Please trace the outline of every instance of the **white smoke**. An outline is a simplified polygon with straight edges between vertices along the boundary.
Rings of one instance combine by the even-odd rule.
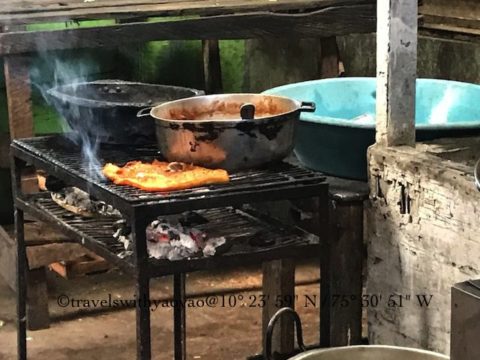
[[[93,177],[97,181],[105,179],[101,171],[102,165],[98,158],[98,152],[100,143],[100,139],[95,130],[90,127],[94,121],[84,121],[77,106],[62,107],[52,100],[46,92],[51,88],[63,85],[71,85],[71,91],[69,94],[75,97],[79,96],[78,89],[78,85],[89,80],[89,74],[98,72],[98,66],[94,63],[81,61],[82,59],[61,60],[46,53],[41,58],[41,63],[38,67],[33,67],[31,71],[32,84],[38,89],[47,103],[55,108],[61,119],[61,126],[64,133],[73,143],[81,149],[82,162],[82,166],[89,176]],[[45,67],[50,67],[53,63],[53,82],[45,81]],[[75,118],[78,125],[73,132],[65,118]],[[94,116],[92,109],[82,116],[89,116],[91,120]]]

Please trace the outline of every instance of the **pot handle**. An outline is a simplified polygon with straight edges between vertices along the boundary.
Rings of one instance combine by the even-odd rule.
[[[288,315],[292,317],[294,321],[296,330],[297,340],[298,346],[302,353],[306,351],[306,349],[303,340],[303,334],[301,321],[299,316],[296,311],[288,307],[284,307],[275,313],[270,320],[267,327],[265,339],[264,350],[264,354],[263,356],[265,360],[273,360],[272,353],[272,336],[275,325],[278,320],[284,315]]]
[[[136,117],[137,115],[137,118],[149,116],[150,114],[151,109],[152,111],[152,107],[147,107],[149,108],[145,108],[138,111]]]
[[[316,110],[316,106],[314,102],[301,102],[301,105],[299,110],[302,112],[313,112]]]
[[[476,164],[474,172],[475,182],[477,188],[480,192],[480,159]]]

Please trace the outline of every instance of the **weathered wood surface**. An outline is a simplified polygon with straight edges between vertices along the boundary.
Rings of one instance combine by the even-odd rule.
[[[55,243],[68,242],[72,242],[69,238],[53,229],[45,223],[41,222],[25,222],[25,241],[28,246],[41,245]],[[14,225],[7,225],[3,227],[3,228],[12,239],[14,238]]]
[[[112,267],[107,261],[100,257],[90,252],[89,255],[84,256],[74,260],[65,262],[65,261],[60,262],[56,262],[49,265],[50,270],[54,271],[61,276],[66,279],[71,279],[84,276],[90,274],[104,272],[112,268]]]
[[[26,250],[29,268],[32,269],[43,267],[60,260],[67,261],[75,260],[89,253],[89,251],[77,243],[52,243],[52,244],[33,246],[28,246]]]
[[[36,330],[45,329],[50,326],[50,321],[48,305],[48,295],[46,275],[46,268],[42,267],[34,270],[29,270],[27,274],[27,325],[29,330]]]
[[[330,346],[360,345],[362,338],[362,295],[363,287],[364,235],[363,231],[364,211],[363,200],[351,202],[333,201],[330,215],[331,231],[330,259],[333,269],[332,280],[331,319],[330,325],[331,339]],[[345,276],[338,276],[338,274],[345,274]]]
[[[450,329],[450,288],[455,283],[480,277],[480,268],[478,260],[480,252],[480,239],[478,235],[480,193],[474,186],[472,158],[480,153],[480,138],[443,140],[418,145],[415,149],[407,146],[387,148],[376,145],[369,150],[371,205],[367,212],[368,267],[367,294],[383,294],[383,301],[377,308],[369,307],[369,324],[370,342],[377,344],[394,343],[398,345],[425,348],[444,353],[449,353]],[[411,301],[404,300],[403,307],[388,306],[386,301],[391,294],[411,295]],[[419,306],[417,294],[432,296],[430,306]]]
[[[263,334],[265,337],[268,323],[274,314],[282,307],[288,307],[295,308],[295,264],[293,260],[288,259],[284,260],[277,260],[263,264],[263,289],[262,293],[265,297],[266,303],[262,310],[262,316]],[[278,321],[272,336],[272,352],[287,355],[292,353],[294,349],[294,327],[292,319],[288,317],[284,317]]]
[[[0,6],[0,25],[23,24],[36,23],[48,21],[63,21],[87,19],[130,18],[161,16],[198,15],[213,15],[250,12],[255,11],[270,11],[311,10],[326,7],[348,4],[375,3],[371,0],[278,0],[274,1],[268,0],[198,0],[194,1],[182,0],[97,0],[93,2],[86,2],[82,0],[66,0],[62,1],[52,0],[23,1],[14,0]]]
[[[415,105],[417,57],[417,34],[418,0],[407,0],[403,1],[391,0],[386,0],[378,2],[377,17],[377,82],[376,125],[376,142],[385,146],[410,145],[415,145]]]
[[[31,92],[29,72],[29,61],[28,57],[18,56],[13,56],[4,58],[4,64],[5,82],[7,94],[9,121],[10,135],[11,139],[31,137],[34,135],[33,115],[31,105]]]
[[[15,272],[16,266],[16,247],[15,242],[4,230],[0,225],[0,275],[7,284],[11,289],[16,289],[16,276]]]
[[[6,33],[0,34],[0,55],[30,52],[53,49],[67,49],[124,45],[125,43],[158,40],[194,40],[261,38],[324,37],[353,33],[371,32],[375,30],[375,5],[371,3],[333,6],[307,13],[287,14],[261,12],[207,17],[164,22],[135,23],[98,27],[44,31]]]
[[[221,63],[219,43],[218,40],[205,40],[202,42],[203,52],[203,62],[204,72],[205,90],[206,94],[218,94],[223,92],[222,81]]]
[[[339,52],[337,44],[335,37],[328,37],[320,40],[321,57],[320,74],[321,78],[331,78],[338,77],[340,74],[339,68],[340,60]]]
[[[422,29],[422,34],[433,37],[472,42],[479,42],[480,38],[480,3],[476,0],[457,0],[453,2],[450,0],[423,0],[419,10],[422,17],[420,25]]]

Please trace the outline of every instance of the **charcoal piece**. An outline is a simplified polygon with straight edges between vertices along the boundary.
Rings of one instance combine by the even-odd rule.
[[[271,246],[275,244],[275,239],[271,238],[266,235],[265,231],[260,230],[251,236],[248,240],[249,245],[253,246],[254,247],[264,247]]]
[[[66,186],[66,184],[61,180],[57,178],[50,175],[48,175],[45,180],[45,186],[47,190],[54,192],[59,192],[63,190]]]
[[[180,224],[185,227],[189,227],[196,226],[208,223],[209,221],[204,217],[197,213],[192,211],[184,214],[183,215],[179,220]]]

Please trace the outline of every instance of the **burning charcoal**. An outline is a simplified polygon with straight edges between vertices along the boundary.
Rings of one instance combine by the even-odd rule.
[[[207,256],[211,256],[215,255],[217,248],[225,244],[227,240],[223,237],[217,237],[219,238],[215,238],[209,239],[207,240],[203,249],[203,255],[209,257]]]
[[[122,235],[123,236],[127,236],[131,234],[131,227],[130,227],[125,219],[120,219],[122,220],[115,221],[113,224],[113,228],[115,231],[114,237],[117,238]]]
[[[118,241],[124,245],[125,250],[131,250],[131,248],[132,242],[130,237],[125,236],[121,235],[123,236],[119,236]]]
[[[189,226],[193,226],[200,225],[208,223],[208,220],[196,212],[191,211],[183,215],[183,216],[179,221],[182,225],[187,227]]]

